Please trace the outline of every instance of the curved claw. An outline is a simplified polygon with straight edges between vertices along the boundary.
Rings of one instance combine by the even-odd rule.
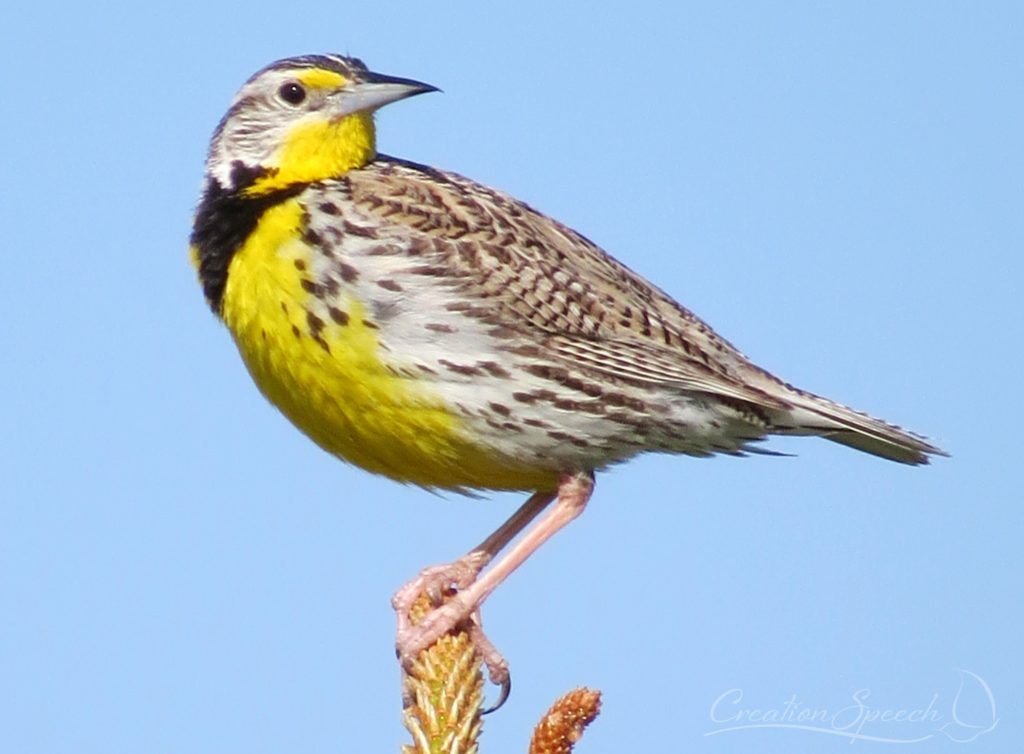
[[[500,685],[500,693],[496,702],[491,706],[481,711],[481,715],[486,715],[495,712],[503,706],[510,696],[512,684],[510,674],[508,674]]]

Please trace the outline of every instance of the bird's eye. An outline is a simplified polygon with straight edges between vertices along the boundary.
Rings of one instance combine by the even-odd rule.
[[[282,85],[279,90],[279,96],[287,103],[293,105],[298,105],[303,102],[306,97],[306,91],[301,85],[295,82],[289,82]]]

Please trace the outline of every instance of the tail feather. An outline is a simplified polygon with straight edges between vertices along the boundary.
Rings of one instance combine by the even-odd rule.
[[[803,434],[820,436],[831,441],[884,458],[905,464],[916,465],[928,464],[931,456],[949,456],[946,452],[930,443],[924,438],[894,425],[815,395],[801,391],[794,396],[786,398],[794,405],[792,409],[777,409],[771,413],[775,431],[784,434]]]

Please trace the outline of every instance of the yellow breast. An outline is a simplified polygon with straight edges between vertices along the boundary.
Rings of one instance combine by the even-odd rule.
[[[310,267],[318,251],[302,239],[303,209],[299,199],[290,199],[267,210],[230,263],[221,313],[257,386],[292,422],[326,450],[372,472],[424,486],[447,488],[538,489],[554,484],[550,471],[520,469],[472,441],[458,412],[432,395],[428,376],[418,379],[387,362],[375,329],[362,303],[343,291],[333,294],[331,317],[315,316],[302,271]]]

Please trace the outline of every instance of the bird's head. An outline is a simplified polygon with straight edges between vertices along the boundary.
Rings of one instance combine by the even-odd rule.
[[[207,176],[222,192],[259,195],[294,184],[337,177],[372,160],[375,155],[374,111],[386,104],[421,93],[437,91],[436,87],[412,80],[373,73],[357,58],[330,55],[294,57],[276,62],[254,74],[242,87],[212,137],[206,168]]]

